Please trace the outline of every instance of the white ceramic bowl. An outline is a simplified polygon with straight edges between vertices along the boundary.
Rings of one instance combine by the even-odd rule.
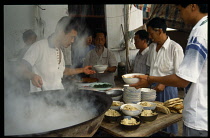
[[[152,102],[156,100],[156,96],[151,96],[153,97],[145,98],[143,95],[141,98],[142,101],[148,101]]]
[[[123,101],[126,103],[137,103],[141,101],[141,93],[128,93],[125,91],[124,90],[123,97]]]
[[[138,82],[139,80],[139,78],[133,78],[134,75],[143,75],[145,74],[137,73],[128,73],[130,74],[126,74],[122,75],[123,81],[128,84],[133,84]]]
[[[111,109],[116,110],[120,110],[120,106],[124,104],[124,102],[118,101],[113,101],[114,104],[114,102],[119,104],[119,106],[115,106],[112,104],[110,108]]]
[[[96,73],[105,73],[103,72],[107,69],[108,65],[95,65],[93,66],[96,71],[98,72]]]
[[[142,112],[143,108],[144,107],[138,104],[127,103],[129,104],[125,104],[121,105],[120,110],[126,115],[132,116],[136,116],[140,114]],[[137,108],[138,110],[133,111],[125,110],[124,108],[126,105],[130,105]]]
[[[150,93],[156,93],[156,90],[148,88],[141,88],[141,92]]]
[[[123,93],[122,89],[114,89],[106,91],[106,94],[110,96],[111,96],[111,97],[113,101],[117,101],[121,99],[123,95]]]
[[[147,101],[144,101],[136,103],[142,105],[144,110],[154,110],[155,109],[157,104],[152,102]],[[145,102],[147,102],[147,104],[151,105],[149,106],[145,106]]]
[[[106,94],[112,97],[119,96],[123,94],[123,90],[121,89],[110,89],[112,90],[108,90],[107,89]]]
[[[148,88],[141,88],[141,100],[144,101],[155,101],[156,97],[156,90]]]
[[[111,97],[113,101],[114,100],[117,101],[117,100],[121,100],[123,96],[124,95],[118,95],[120,96]]]
[[[127,84],[125,85],[124,85],[123,100],[125,103],[135,103],[135,104],[141,101],[141,88],[137,89],[134,87],[129,87],[129,85]]]

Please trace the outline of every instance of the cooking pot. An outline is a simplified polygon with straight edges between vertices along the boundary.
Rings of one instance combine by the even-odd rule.
[[[74,97],[73,103],[79,100],[87,100],[87,97],[90,102],[93,102],[94,107],[91,108],[96,108],[97,112],[96,116],[92,118],[82,122],[66,127],[59,127],[53,130],[48,131],[44,132],[36,132],[29,134],[21,134],[21,133],[14,135],[7,134],[7,136],[27,136],[46,137],[92,137],[98,129],[104,117],[105,112],[111,107],[112,101],[111,97],[107,95],[106,94],[106,93],[99,92],[87,90],[76,90],[76,91],[68,93],[66,96],[67,99],[73,97]],[[44,91],[42,92],[38,92],[30,95],[35,99],[43,96],[50,95],[56,95],[58,96],[60,92],[54,91]],[[60,106],[60,108],[62,108],[69,105],[65,105],[59,98],[55,100],[49,99],[45,99],[46,103],[50,106]],[[42,123],[43,122],[39,122],[41,127]],[[49,122],[50,126],[51,122]],[[23,124],[21,125],[24,125],[24,121]]]

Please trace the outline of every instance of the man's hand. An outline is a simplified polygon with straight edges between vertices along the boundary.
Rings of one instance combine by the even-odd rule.
[[[107,69],[103,72],[106,73],[111,73],[115,72],[117,67],[115,66],[111,66],[113,67],[107,67]]]
[[[42,79],[39,75],[35,74],[34,74],[31,79],[33,85],[37,87],[41,88],[43,84]]]
[[[96,73],[93,69],[92,71],[92,66],[86,66],[83,68],[83,72],[88,75],[91,74],[95,74]]]
[[[131,87],[135,87],[136,89],[141,88],[146,88],[150,85],[147,80],[148,75],[134,75],[133,78],[139,78],[139,82],[138,82],[134,84],[130,84],[129,86]]]
[[[157,90],[155,91],[160,92],[164,90],[165,89],[165,85],[161,84],[159,84],[152,89]]]

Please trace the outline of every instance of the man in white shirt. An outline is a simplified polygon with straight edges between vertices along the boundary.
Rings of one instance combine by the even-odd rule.
[[[61,50],[61,47],[68,47],[73,43],[75,38],[77,35],[78,25],[77,21],[67,16],[61,18],[58,22],[54,33],[46,39],[41,40],[33,44],[28,50],[23,58],[23,63],[21,67],[21,71],[22,71],[24,77],[29,79],[30,81],[30,92],[38,92],[44,90],[55,90],[64,89],[62,82],[63,75],[71,75],[81,73],[91,74],[96,72],[92,70],[90,70],[91,66],[87,66],[83,68],[69,69],[71,68],[65,68],[65,63],[63,53]]]
[[[147,31],[145,30],[140,30],[136,32],[134,38],[136,49],[139,49],[138,53],[136,55],[133,66],[133,70],[130,72],[137,73],[149,74],[149,66],[146,65],[147,57],[148,57],[149,47],[148,48],[149,35]]]
[[[21,60],[25,54],[26,52],[35,41],[36,43],[37,37],[37,36],[35,32],[33,30],[29,29],[30,30],[27,30],[24,32],[22,37],[25,44],[25,46],[18,52],[17,56],[18,60]]]
[[[178,69],[178,71],[173,74],[161,77],[144,75],[135,76],[142,79],[137,83],[130,86],[138,88],[145,87],[152,83],[156,82],[164,84],[168,86],[173,86],[186,88],[186,94],[183,101],[184,105],[183,113],[183,123],[184,121],[183,130],[183,136],[189,136],[187,137],[195,136],[199,136],[208,137],[208,105],[207,98],[208,100],[207,84],[207,80],[208,72],[207,74],[208,54],[208,31],[207,33],[208,27],[208,4],[177,4],[180,14],[186,24],[190,24],[194,26],[189,36],[185,54],[183,61]]]
[[[106,39],[106,32],[98,29],[98,30],[95,31],[93,36],[94,40],[95,43],[94,43],[96,47],[90,51],[89,52],[86,56],[85,59],[83,66],[90,65],[100,65],[100,64],[104,65],[108,65],[107,69],[103,72],[105,73],[96,73],[89,76],[93,78],[98,78],[100,82],[106,82],[110,83],[114,86],[115,86],[114,77],[114,72],[116,71],[117,65],[118,64],[115,55],[109,49],[105,47]]]
[[[166,33],[166,29],[167,27],[165,19],[157,17],[156,17],[152,19],[147,23],[147,31],[153,43],[152,42],[149,46],[149,52],[147,60],[147,64],[150,68],[150,72],[149,75],[154,76],[163,76],[173,74],[177,71],[179,66],[183,59],[184,55],[183,48],[176,42],[170,39],[170,38]],[[170,99],[179,97],[178,96],[178,91],[177,87],[167,86],[163,84],[159,83],[152,83],[151,87],[156,90],[157,94],[156,101],[164,102]],[[175,134],[175,136],[178,132],[178,127],[177,123],[170,126],[165,129],[166,132]]]

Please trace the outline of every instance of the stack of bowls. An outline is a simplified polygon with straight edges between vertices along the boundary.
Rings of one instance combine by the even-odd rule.
[[[144,101],[155,101],[156,97],[156,90],[148,88],[141,88],[141,100]]]
[[[124,85],[123,100],[125,103],[137,103],[141,101],[141,88],[137,89],[135,87],[131,87],[127,84],[125,85]]]

